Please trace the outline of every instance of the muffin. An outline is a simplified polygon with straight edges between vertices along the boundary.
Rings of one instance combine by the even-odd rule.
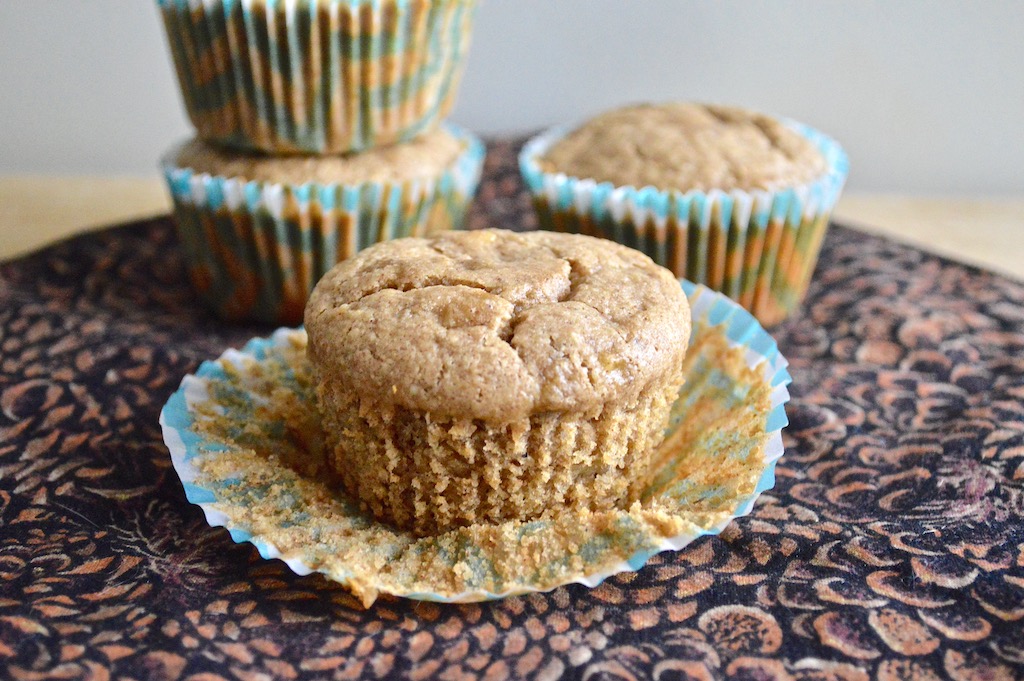
[[[379,519],[420,535],[436,534],[459,526],[541,518],[567,508],[601,510],[630,504],[642,485],[653,448],[661,441],[671,407],[683,381],[683,362],[690,331],[689,306],[677,279],[646,256],[606,240],[545,232],[521,234],[498,230],[447,233],[430,239],[402,239],[374,246],[335,267],[316,286],[305,312],[308,348],[331,464],[346,491]]]
[[[291,2],[268,0],[158,0],[186,109],[201,138],[237,148],[277,153],[346,153],[407,141],[437,127],[452,107],[469,45],[476,0],[298,0]]]
[[[627,107],[602,114],[571,132],[557,128],[530,141],[521,153],[520,166],[532,194],[542,228],[604,237],[641,250],[679,276],[726,293],[768,325],[781,321],[799,304],[806,290],[830,216],[846,178],[849,163],[839,144],[807,126],[739,108],[698,104],[670,103]]]
[[[424,235],[459,227],[477,185],[484,156],[483,144],[469,133],[449,124],[414,141],[350,156],[300,157],[270,157],[231,151],[195,139],[168,152],[163,164],[173,201],[176,226],[183,245],[188,273],[197,291],[219,316],[231,320],[249,319],[281,324],[301,324],[305,304],[315,283],[338,262],[377,241],[414,235]]]

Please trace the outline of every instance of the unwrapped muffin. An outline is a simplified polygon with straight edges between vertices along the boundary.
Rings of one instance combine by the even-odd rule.
[[[348,492],[380,519],[422,535],[473,524],[540,518],[565,508],[606,509],[632,501],[644,480],[651,451],[662,439],[671,406],[683,381],[683,362],[690,331],[689,305],[677,279],[644,255],[608,241],[575,235],[490,231],[449,233],[430,239],[402,239],[374,246],[332,269],[315,288],[304,315],[331,464]]]
[[[681,103],[630,106],[602,114],[574,130],[554,129],[532,140],[523,150],[520,164],[544,228],[602,236],[639,249],[678,275],[728,294],[768,325],[780,321],[801,301],[816,262],[819,247],[848,171],[847,157],[836,142],[805,125],[734,107]]]
[[[386,239],[429,234],[459,226],[476,188],[485,154],[483,144],[471,134],[450,124],[411,142],[348,156],[302,157],[275,157],[235,152],[196,139],[174,149],[164,158],[164,171],[173,198],[175,223],[184,248],[188,271],[195,288],[216,313],[227,319],[250,319],[283,324],[300,324],[308,295],[318,280],[336,263],[370,245]]]

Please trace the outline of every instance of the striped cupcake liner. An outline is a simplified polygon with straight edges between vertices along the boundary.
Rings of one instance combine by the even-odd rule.
[[[371,182],[351,185],[307,183],[299,185],[250,181],[242,177],[211,176],[165,161],[163,167],[173,201],[175,220],[190,278],[197,292],[219,316],[231,320],[249,319],[278,324],[301,324],[305,303],[316,282],[336,263],[377,242],[408,236],[421,236],[460,227],[477,187],[485,154],[484,144],[470,133],[447,123],[444,127],[462,142],[465,150],[439,177],[416,179],[399,183]]]
[[[766,326],[780,322],[799,305],[807,289],[830,217],[848,175],[848,157],[836,141],[809,127],[792,121],[783,121],[818,147],[829,168],[823,176],[808,184],[772,191],[666,191],[651,187],[636,188],[544,171],[539,160],[570,131],[562,127],[550,130],[527,142],[520,155],[520,169],[533,198],[542,228],[608,238],[641,251],[677,275],[722,292],[753,313]]]
[[[774,340],[751,315],[723,295],[684,281],[694,320],[687,379],[676,405],[666,438],[682,445],[665,450],[639,503],[630,508],[601,514],[566,513],[556,519],[453,530],[436,537],[417,538],[367,517],[318,475],[301,474],[284,463],[294,459],[308,464],[323,441],[315,432],[296,438],[317,423],[311,373],[305,358],[305,331],[286,328],[202,364],[196,374],[187,376],[160,413],[164,439],[188,500],[202,508],[211,526],[227,528],[233,542],[249,542],[267,559],[279,558],[300,575],[318,572],[349,587],[367,607],[381,592],[413,599],[453,603],[490,600],[578,583],[592,588],[616,573],[638,571],[658,552],[678,550],[704,535],[717,534],[736,518],[749,514],[758,496],[775,485],[775,467],[784,451],[781,431],[787,424],[790,375]],[[715,341],[738,355],[728,370],[705,341]],[[567,535],[574,538],[571,547],[559,548]]]
[[[346,153],[407,141],[439,125],[452,107],[470,42],[477,0],[158,0],[186,109],[201,138],[236,148],[275,153]]]

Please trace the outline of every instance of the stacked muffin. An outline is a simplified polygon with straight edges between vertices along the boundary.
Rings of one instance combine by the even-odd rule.
[[[176,223],[193,285],[215,312],[225,318],[297,324],[313,286],[333,265],[373,243],[398,237],[427,235],[459,226],[477,185],[484,154],[483,144],[471,134],[443,121],[452,106],[469,44],[476,0],[158,0],[186,107],[199,136],[167,153],[162,164],[174,202]]]

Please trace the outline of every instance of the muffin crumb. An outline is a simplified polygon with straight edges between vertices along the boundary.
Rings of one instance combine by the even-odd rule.
[[[621,186],[652,186],[664,190],[774,190],[782,187],[808,183],[823,175],[827,169],[825,159],[811,142],[779,120],[766,115],[734,107],[685,103],[636,105],[607,112],[587,122],[557,143],[540,161],[544,170]]]
[[[174,167],[189,168],[194,172],[252,181],[298,185],[313,183],[324,185],[340,184],[353,185],[371,182],[402,182],[422,178],[434,178],[455,161],[467,145],[445,129],[439,128],[408,142],[377,148],[358,154],[334,155],[306,155],[274,156],[254,152],[233,150],[196,138],[170,151],[169,158]]]

